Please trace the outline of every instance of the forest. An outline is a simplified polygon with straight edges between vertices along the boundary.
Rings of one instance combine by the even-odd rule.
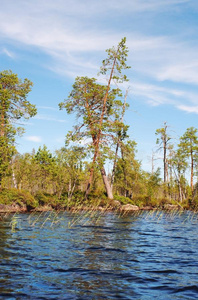
[[[150,207],[148,208],[158,207],[163,208],[167,205],[174,205],[188,209],[198,209],[198,129],[193,127],[187,128],[177,144],[169,132],[169,125],[166,121],[161,128],[156,129],[156,142],[158,149],[162,154],[163,167],[156,170],[152,166],[152,172],[147,172],[142,169],[141,162],[137,158],[137,145],[135,141],[130,139],[128,133],[129,125],[124,123],[124,115],[129,106],[127,102],[128,90],[119,87],[128,81],[125,71],[130,68],[127,64],[127,57],[128,49],[126,45],[126,38],[123,38],[117,47],[113,47],[107,50],[107,58],[103,60],[99,75],[107,78],[107,84],[100,84],[95,78],[83,77],[77,77],[67,98],[59,104],[59,108],[69,114],[75,115],[77,121],[72,130],[67,133],[66,137],[65,146],[51,153],[46,145],[41,145],[37,151],[33,149],[31,153],[17,153],[15,141],[16,136],[23,134],[24,128],[18,125],[22,119],[28,119],[35,116],[37,112],[36,106],[30,103],[27,98],[34,84],[28,79],[22,80],[10,70],[0,71],[0,204],[6,205],[16,203],[21,206],[26,205],[31,209],[40,206],[48,205],[54,208],[64,208],[79,205],[87,205],[95,203],[100,206],[115,202],[119,203],[136,205],[140,208]],[[107,171],[107,165],[112,169]]]

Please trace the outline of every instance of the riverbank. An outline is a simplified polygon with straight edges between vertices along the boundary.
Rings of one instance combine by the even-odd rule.
[[[97,211],[97,210],[102,212],[109,211],[115,211],[119,213],[127,213],[141,211],[145,211],[156,210],[158,209],[170,211],[175,210],[183,210],[182,206],[168,204],[163,207],[160,208],[148,206],[142,207],[141,208],[135,205],[128,204],[124,205],[123,206],[120,202],[119,206],[116,200],[116,205],[112,203],[108,206],[105,207],[101,206],[81,206],[83,205],[75,206],[64,207],[59,206],[59,208],[53,207],[50,205],[39,206],[35,208],[30,209],[25,205],[21,206],[16,203],[14,203],[11,205],[0,204],[0,213],[18,213],[37,212],[58,211]]]
[[[35,212],[33,211],[40,212],[49,211],[53,210],[58,211],[93,210],[106,211],[115,211],[119,213],[128,213],[136,211],[153,210],[159,209],[162,210],[197,210],[194,208],[187,202],[179,203],[175,201],[170,201],[169,199],[153,200],[145,199],[140,201],[139,198],[136,202],[128,198],[124,197],[115,196],[115,200],[110,200],[104,196],[99,198],[94,197],[84,201],[82,196],[81,198],[76,196],[72,199],[68,199],[67,197],[63,197],[59,199],[55,196],[41,193],[37,193],[35,196],[31,195],[28,191],[24,191],[15,189],[4,189],[0,191],[0,213],[4,213]]]

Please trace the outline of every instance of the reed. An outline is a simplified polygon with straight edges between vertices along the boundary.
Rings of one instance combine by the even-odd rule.
[[[117,215],[118,218],[122,217],[126,217],[128,215],[132,215],[136,217],[141,216],[148,220],[154,218],[158,223],[163,218],[167,219],[167,223],[171,219],[181,216],[184,212],[183,210],[160,210],[160,209],[145,211],[140,211],[142,210],[132,212],[124,211],[120,210],[119,207],[113,209],[109,203],[102,207],[99,206],[100,202],[96,202],[95,205],[87,205],[86,207],[82,204],[70,207],[69,210],[65,210],[63,211],[59,210],[45,211],[39,212],[33,211],[29,214],[27,219],[30,226],[32,227],[36,226],[40,226],[40,228],[44,228],[46,226],[53,228],[59,225],[66,226],[67,229],[77,226],[84,226],[88,224],[98,224],[100,221],[100,219],[110,212]],[[12,232],[16,232],[16,229],[21,229],[21,217],[19,216],[19,212],[12,214],[7,212],[0,215],[0,221],[11,217],[9,225]],[[189,222],[198,222],[198,211],[185,211],[186,215],[182,223]],[[65,220],[64,215],[70,211],[70,220],[66,223],[62,223],[63,220]]]

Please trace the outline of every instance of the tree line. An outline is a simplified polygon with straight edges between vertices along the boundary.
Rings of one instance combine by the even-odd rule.
[[[113,47],[107,50],[107,58],[103,60],[100,75],[107,79],[107,84],[99,84],[95,78],[83,77],[77,77],[67,99],[59,104],[59,109],[65,109],[68,114],[75,114],[77,122],[67,134],[65,146],[53,153],[44,145],[35,152],[34,148],[31,153],[20,154],[15,149],[15,136],[22,133],[24,129],[17,125],[20,119],[28,119],[36,115],[36,107],[26,99],[33,85],[27,78],[23,81],[11,71],[1,71],[0,76],[0,188],[12,188],[29,191],[33,195],[46,195],[54,197],[58,201],[79,199],[86,201],[92,198],[105,197],[111,200],[115,198],[123,202],[127,201],[139,205],[155,205],[159,202],[174,201],[196,203],[198,186],[197,182],[198,162],[198,137],[196,128],[188,128],[175,147],[166,122],[161,128],[156,130],[157,140],[156,142],[163,153],[163,180],[161,179],[160,170],[152,168],[152,172],[146,172],[142,169],[140,161],[136,158],[137,146],[136,142],[130,139],[128,132],[129,127],[124,121],[125,112],[128,107],[127,98],[128,91],[123,95],[120,85],[128,80],[125,73],[128,68],[127,61],[128,49],[126,45],[126,38],[123,38],[117,47]],[[190,181],[187,177],[189,165],[190,167]],[[111,170],[106,171],[106,165],[111,166]]]

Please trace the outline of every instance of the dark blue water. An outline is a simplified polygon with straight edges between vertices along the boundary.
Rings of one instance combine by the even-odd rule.
[[[87,214],[73,214],[69,212],[57,215],[51,214],[34,215],[22,214],[11,216],[0,221],[0,299],[132,299],[198,299],[198,215],[189,212],[172,214],[161,213],[146,213],[124,216],[119,216],[113,213],[93,215]]]

